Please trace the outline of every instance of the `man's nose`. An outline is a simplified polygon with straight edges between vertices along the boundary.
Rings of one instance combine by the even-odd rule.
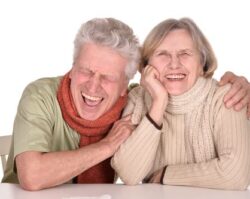
[[[100,89],[101,85],[101,76],[98,74],[94,74],[90,79],[88,83],[88,88],[90,92],[94,93],[98,91]]]

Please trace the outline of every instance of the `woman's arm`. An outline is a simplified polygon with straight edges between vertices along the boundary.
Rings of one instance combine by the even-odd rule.
[[[165,173],[163,175],[163,183],[170,185],[181,185],[203,187],[209,188],[224,189],[241,190],[246,189],[250,181],[250,158],[249,154],[250,150],[250,125],[246,118],[245,112],[246,108],[236,113],[234,110],[225,108],[225,107],[221,101],[221,108],[218,112],[216,119],[215,117],[214,132],[214,143],[217,153],[217,158],[211,159],[210,161],[192,164],[172,165],[167,166]]]
[[[144,101],[144,90],[141,86],[132,90],[129,94],[129,98],[128,105],[126,106],[124,114],[131,114],[132,122],[138,125],[126,142],[122,144],[112,159],[111,164],[116,171],[118,175],[122,180],[125,184],[134,185],[140,183],[148,173],[152,166],[158,146],[161,134],[159,129],[157,129],[157,125],[152,123],[148,114],[146,117],[147,108]]]
[[[159,79],[159,74],[157,70],[149,65],[143,70],[141,80],[141,85],[145,88],[140,90],[138,89],[131,92],[129,96],[131,101],[137,102],[134,105],[134,109],[132,115],[139,115],[137,116],[143,115],[142,113],[148,107],[144,106],[147,100],[145,100],[145,95],[142,96],[140,91],[145,89],[148,93],[147,94],[148,100],[151,100],[151,104],[145,117],[140,118],[138,127],[135,130],[125,143],[121,146],[119,150],[114,156],[112,160],[112,165],[122,180],[127,184],[132,185],[140,183],[149,173],[153,166],[161,134],[160,133],[162,126],[163,121],[163,117],[168,101],[168,95],[164,87]]]
[[[118,174],[118,175],[125,184],[130,185],[135,185],[140,183],[150,171],[153,165],[160,138],[161,134],[160,130],[158,130],[148,119],[145,115],[142,120],[136,129],[132,133],[130,137],[126,141],[126,142],[121,145],[119,149],[115,154],[111,161],[112,166]]]

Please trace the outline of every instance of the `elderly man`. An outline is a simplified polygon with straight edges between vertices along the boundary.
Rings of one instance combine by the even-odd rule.
[[[128,82],[135,74],[140,60],[139,43],[132,30],[125,24],[117,20],[109,18],[107,19],[93,19],[82,25],[75,39],[74,60],[72,69],[64,77],[46,78],[38,80],[27,86],[20,101],[14,125],[13,136],[13,142],[3,182],[19,182],[24,189],[31,190],[37,190],[50,187],[70,181],[81,183],[114,183],[114,172],[110,165],[110,158],[125,139],[129,136],[132,126],[128,118],[117,121],[120,117],[121,112],[126,104]]]
[[[6,170],[4,175],[3,182],[19,183],[25,190],[38,190],[51,187],[68,182],[83,183],[113,183],[115,179],[115,173],[110,164],[110,158],[117,150],[120,145],[128,138],[134,127],[128,117],[120,119],[121,113],[127,101],[127,89],[129,81],[135,74],[140,61],[139,43],[131,28],[120,21],[111,18],[91,19],[82,25],[75,39],[74,60],[71,70],[62,77],[44,78],[29,84],[24,91],[19,104],[13,130],[13,140]],[[247,83],[238,78],[233,75],[229,80],[237,82],[244,87]],[[239,91],[235,98],[241,98],[240,103],[246,98],[246,94]],[[230,95],[234,95],[234,90]]]

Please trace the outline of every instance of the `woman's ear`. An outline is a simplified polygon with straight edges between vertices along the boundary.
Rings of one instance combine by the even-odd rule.
[[[148,65],[148,60],[144,59],[141,61],[141,63],[139,68],[139,72],[142,73],[143,69]]]
[[[204,76],[205,72],[204,69],[205,68],[201,66],[199,74],[200,76]]]
[[[208,63],[206,62],[203,68],[204,73],[206,73],[208,71],[209,67]]]
[[[207,61],[202,68],[201,72],[200,73],[201,76],[205,76],[205,75],[209,68]]]

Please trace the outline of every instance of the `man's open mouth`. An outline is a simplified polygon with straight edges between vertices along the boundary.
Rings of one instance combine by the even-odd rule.
[[[84,101],[87,105],[92,107],[95,106],[99,105],[102,101],[104,98],[96,96],[90,96],[85,93],[82,92],[82,96]]]

